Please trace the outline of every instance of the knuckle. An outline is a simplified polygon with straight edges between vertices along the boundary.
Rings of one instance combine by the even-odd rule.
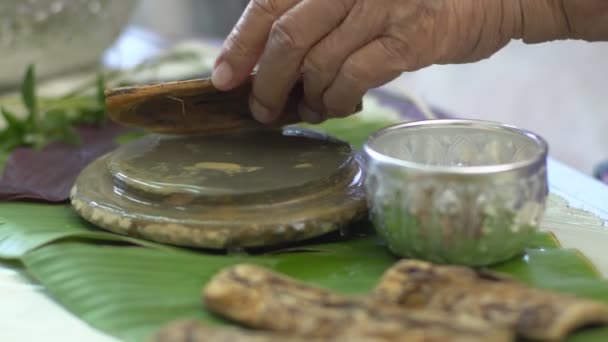
[[[305,99],[309,106],[319,112],[325,112],[325,111],[322,99],[324,93],[330,85],[332,79],[328,71],[327,64],[316,62],[316,61],[320,60],[316,58],[306,57],[302,63],[301,72],[304,83]]]
[[[367,81],[373,77],[372,70],[372,66],[369,65],[369,63],[359,61],[347,60],[343,66],[341,73],[344,78],[348,83],[350,87],[359,92],[366,91],[362,88],[368,83]]]
[[[245,57],[251,55],[252,53],[248,47],[243,41],[240,37],[241,37],[238,27],[236,27],[234,31],[230,34],[226,40],[225,45],[230,54],[240,57]]]
[[[305,75],[320,75],[323,73],[323,69],[322,65],[324,65],[325,64],[318,61],[320,60],[316,57],[310,55],[305,57],[302,63],[302,65],[301,72]]]
[[[339,0],[335,1],[330,1],[330,3],[336,7],[340,12],[341,13],[348,13],[354,5],[355,1],[356,0]]]
[[[280,49],[289,50],[299,50],[304,49],[300,41],[297,36],[296,31],[290,23],[289,17],[284,17],[274,23],[271,30],[270,35],[270,40],[273,45]]]
[[[282,0],[252,0],[251,5],[253,9],[268,15],[275,17],[281,12],[282,4],[286,1]]]
[[[381,39],[378,41],[384,53],[389,61],[401,63],[402,62],[409,59],[410,51],[407,45],[398,40],[394,39],[390,39]]]
[[[334,94],[333,96],[324,96],[324,107],[328,117],[339,118],[348,116],[353,114],[356,105],[351,105],[352,100],[350,96],[342,96],[338,97]]]
[[[354,6],[355,0],[332,0],[330,1],[326,1],[323,3],[325,12],[323,13],[328,17],[330,17],[340,21],[349,13]]]

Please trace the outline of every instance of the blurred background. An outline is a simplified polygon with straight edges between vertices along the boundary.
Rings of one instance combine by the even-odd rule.
[[[404,75],[386,87],[392,92],[409,91],[430,104],[460,117],[496,120],[532,130],[542,135],[549,141],[552,156],[588,174],[597,163],[608,158],[608,43],[591,43],[568,41],[527,46],[519,42],[514,42],[488,60],[469,65],[437,66]],[[28,41],[26,25],[18,21],[19,16],[27,13],[46,25],[45,30],[50,35],[45,39],[36,36],[39,42],[29,45],[57,45],[61,38],[53,32],[53,27],[70,25],[66,18],[51,21],[52,13],[67,12],[68,7],[79,6],[91,15],[79,19],[80,23],[74,23],[77,32],[88,30],[100,40],[113,40],[124,26],[137,27],[140,35],[144,32],[149,39],[159,38],[158,42],[176,42],[186,39],[223,39],[237,20],[249,0],[139,0],[3,0],[0,4],[0,48],[21,48],[15,41]],[[80,55],[79,60],[96,58],[99,54],[89,37],[80,41],[73,37],[69,39],[74,58]],[[5,53],[5,57],[0,58],[0,84],[10,78],[10,70],[18,70],[19,59],[10,60],[11,53]],[[135,39],[121,45],[133,54],[140,53],[150,45],[139,45]],[[45,59],[55,61],[55,71],[60,70],[61,64],[73,67],[79,63],[62,58],[54,58],[47,52]],[[46,11],[28,11],[28,6],[36,9],[42,2]],[[37,48],[21,55],[33,56],[41,50]],[[105,23],[103,30],[93,24],[97,21]],[[17,30],[22,36],[14,35]]]
[[[249,0],[175,0],[171,1],[161,0],[141,0],[135,11],[133,21],[136,24],[158,32],[171,39],[182,39],[197,36],[201,37],[222,38],[228,34],[238,19]]]

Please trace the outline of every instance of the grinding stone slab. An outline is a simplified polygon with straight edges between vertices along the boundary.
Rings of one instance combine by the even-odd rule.
[[[104,229],[126,235],[174,245],[216,249],[270,246],[312,238],[335,230],[365,216],[367,211],[360,160],[346,143],[316,132],[298,128],[270,129],[258,128],[229,133],[175,136],[151,134],[125,145],[91,163],[79,176],[71,192],[70,198],[73,206],[83,218]]]

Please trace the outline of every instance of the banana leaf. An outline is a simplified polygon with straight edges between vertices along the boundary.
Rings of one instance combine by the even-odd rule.
[[[142,341],[166,323],[179,318],[196,318],[211,324],[226,324],[206,311],[201,304],[201,289],[212,275],[224,267],[243,262],[259,264],[294,277],[341,293],[364,294],[374,286],[382,272],[396,260],[372,237],[362,238],[310,246],[311,252],[221,256],[183,251],[161,251],[138,247],[102,246],[85,243],[65,242],[50,245],[26,254],[24,261],[29,272],[44,285],[56,300],[94,327],[126,341]],[[592,267],[575,251],[555,247],[555,241],[545,233],[539,233],[535,248],[529,249],[526,255],[494,268],[535,286],[558,290],[600,300],[608,300],[608,284],[599,278]],[[572,337],[571,341],[604,341],[608,334],[608,328],[598,328],[580,332]]]
[[[0,259],[8,260],[21,258],[28,252],[49,243],[66,239],[85,239],[93,241],[122,242],[140,245],[158,249],[174,249],[171,247],[142,240],[114,234],[99,230],[80,219],[68,205],[10,202],[0,204]]]
[[[67,205],[56,205],[25,203],[1,203],[0,209],[0,247],[0,258],[15,258],[22,261],[26,269],[48,292],[56,301],[92,326],[124,341],[142,341],[170,320],[191,317],[215,324],[227,323],[205,311],[200,298],[202,287],[213,274],[222,268],[242,262],[249,262],[263,265],[305,281],[343,293],[362,294],[370,290],[384,271],[397,260],[375,239],[367,222],[362,222],[363,236],[342,237],[338,234],[326,236],[313,243],[296,245],[282,250],[266,251],[255,255],[239,254],[213,254],[163,246],[100,231],[79,219]],[[575,250],[563,249],[551,234],[540,232],[530,244],[526,254],[509,262],[493,267],[497,271],[509,274],[533,286],[552,289],[608,302],[608,283],[602,279],[591,263]],[[364,116],[338,122],[331,121],[319,127],[360,147],[369,133],[394,121],[388,119],[370,120]],[[579,332],[569,339],[573,341],[608,341],[608,328],[596,328]],[[121,143],[137,137],[137,134],[119,137]]]

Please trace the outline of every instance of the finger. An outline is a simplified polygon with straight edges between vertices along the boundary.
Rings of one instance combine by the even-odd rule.
[[[357,3],[342,24],[316,45],[305,57],[302,68],[302,74],[305,96],[300,116],[315,116],[307,113],[314,112],[318,116],[325,117],[322,95],[332,82],[346,59],[353,53],[369,43],[382,32],[386,21],[385,15],[386,11],[368,7],[370,3],[365,1]]]
[[[272,28],[265,48],[259,62],[259,66],[253,87],[252,110],[255,118],[264,123],[269,123],[277,119],[283,109],[288,95],[294,84],[300,76],[300,68],[302,61],[309,50],[326,35],[338,26],[347,15],[355,0],[304,0],[296,5],[275,22]]]
[[[369,89],[378,87],[395,79],[404,71],[408,69],[408,49],[400,42],[388,37],[384,37],[373,41],[347,58],[329,87],[323,94],[323,102],[329,117],[343,117],[354,113],[357,105]]]
[[[222,90],[229,90],[239,85],[247,79],[256,65],[263,50],[273,23],[284,13],[302,0],[251,0],[234,28],[225,40],[222,50],[216,61],[212,76],[212,81],[215,87]]]

